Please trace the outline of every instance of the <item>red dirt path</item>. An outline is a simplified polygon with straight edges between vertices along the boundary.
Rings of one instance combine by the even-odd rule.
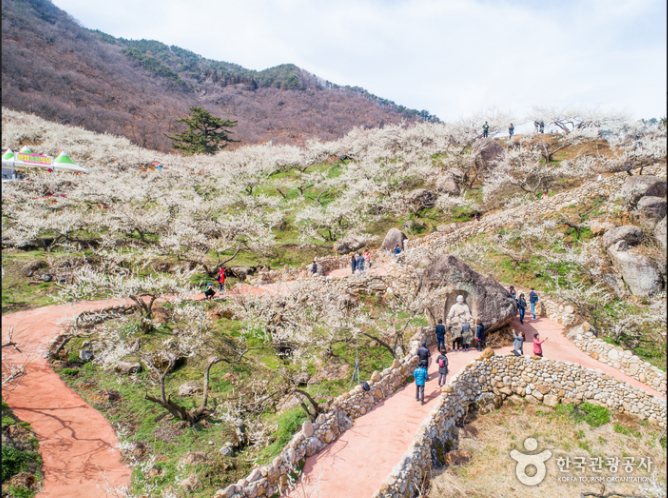
[[[44,478],[39,498],[63,497],[76,498],[123,496],[121,489],[130,484],[131,470],[121,462],[116,435],[106,419],[71,390],[49,366],[42,355],[62,327],[63,320],[85,310],[98,309],[114,304],[122,304],[119,299],[45,307],[3,316],[2,330],[4,339],[10,326],[14,328],[16,340],[24,354],[13,351],[5,352],[3,360],[19,364],[29,352],[36,357],[27,367],[28,374],[13,391],[5,395],[5,399],[20,419],[31,424],[40,441]],[[432,408],[440,392],[433,362],[430,366],[430,378],[425,389],[425,405],[415,402],[414,386],[408,384],[356,421],[353,426],[322,452],[307,459],[301,483],[301,490],[315,491],[320,498],[370,497],[408,448],[418,427]],[[529,319],[522,326],[517,319],[513,325],[524,331],[529,340],[536,331],[550,339],[542,346],[546,358],[573,362],[589,368],[598,369],[661,398],[661,394],[627,375],[586,355],[564,336],[564,328],[545,318]],[[450,377],[481,354],[476,351],[449,353]],[[227,292],[270,293],[288,293],[294,282],[255,287],[246,286]],[[386,265],[378,263],[370,273],[385,274]],[[332,276],[349,275],[349,269],[331,271]],[[525,345],[525,353],[531,354],[532,346],[530,340]],[[511,347],[497,349],[497,354],[509,353]],[[303,496],[304,492],[296,491],[291,496]]]

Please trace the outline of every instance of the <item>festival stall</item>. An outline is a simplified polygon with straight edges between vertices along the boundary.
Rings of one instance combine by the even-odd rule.
[[[26,170],[35,169],[45,169],[50,173],[58,171],[66,171],[76,173],[88,173],[88,170],[78,165],[63,151],[55,159],[49,156],[34,154],[26,145],[19,152],[15,153],[9,147],[2,157],[2,182],[16,180],[18,175]]]

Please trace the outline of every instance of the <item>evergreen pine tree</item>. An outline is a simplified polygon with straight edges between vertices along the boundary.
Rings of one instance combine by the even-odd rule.
[[[224,120],[224,119],[214,116],[206,110],[200,107],[190,107],[191,112],[190,116],[175,120],[178,122],[182,122],[188,125],[187,131],[173,136],[165,134],[165,136],[173,141],[173,147],[182,150],[184,155],[188,156],[196,154],[214,154],[220,149],[226,146],[228,142],[239,142],[228,137],[228,134],[232,132],[228,129],[237,125],[237,121]]]

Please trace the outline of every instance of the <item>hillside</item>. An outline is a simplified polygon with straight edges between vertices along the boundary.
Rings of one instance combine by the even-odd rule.
[[[141,146],[167,152],[172,143],[162,134],[174,132],[174,120],[187,114],[190,106],[202,106],[217,115],[239,121],[233,137],[244,143],[272,142],[302,144],[311,137],[326,140],[339,138],[356,126],[373,127],[425,118],[437,120],[427,112],[412,110],[375,96],[358,87],[342,87],[326,81],[291,64],[285,64],[261,71],[253,71],[231,63],[208,60],[188,50],[154,41],[117,39],[104,33],[83,28],[66,13],[47,0],[32,0],[25,2],[2,0],[2,106],[16,110],[33,113],[52,121],[124,136]]]

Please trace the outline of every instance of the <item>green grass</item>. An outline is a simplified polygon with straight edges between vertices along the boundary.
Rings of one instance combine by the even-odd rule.
[[[638,430],[631,427],[628,427],[618,423],[614,423],[613,428],[614,432],[628,436],[637,438],[641,438],[641,434]]]
[[[27,436],[27,440],[32,448],[29,450],[19,450],[10,446],[9,442],[4,441],[5,437],[3,433],[3,442],[1,450],[2,483],[3,484],[13,476],[22,472],[29,472],[34,474],[37,481],[41,481],[41,475],[40,470],[42,463],[42,458],[38,452],[39,442],[37,438]],[[15,420],[8,405],[2,399],[2,427],[3,431],[10,426],[15,425],[19,425],[30,431],[32,430],[28,423]],[[36,493],[25,488],[9,486],[7,489],[3,489],[3,497],[6,493],[17,498],[32,498]]]
[[[586,422],[590,427],[594,428],[599,427],[611,421],[611,412],[605,407],[586,402],[579,405],[571,404],[561,405],[557,405],[554,412],[558,415],[579,422]]]

